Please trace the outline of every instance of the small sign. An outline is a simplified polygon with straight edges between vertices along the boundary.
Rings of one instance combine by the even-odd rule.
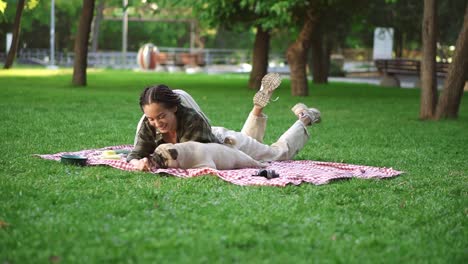
[[[394,32],[393,28],[383,28],[379,27],[375,29],[374,34],[373,57],[374,60],[379,59],[392,59],[393,55],[392,56],[393,50],[393,40]]]
[[[8,53],[10,49],[12,41],[12,38],[13,34],[11,33],[7,33],[6,36],[6,53]]]

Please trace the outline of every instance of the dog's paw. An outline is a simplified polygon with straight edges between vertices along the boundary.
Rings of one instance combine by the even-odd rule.
[[[234,138],[230,137],[226,137],[224,140],[224,144],[233,146],[236,145],[236,142]]]

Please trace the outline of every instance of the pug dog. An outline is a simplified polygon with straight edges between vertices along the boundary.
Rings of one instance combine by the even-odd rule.
[[[244,153],[234,148],[227,145],[215,143],[202,143],[192,141],[173,144],[169,143],[159,145],[156,149],[152,159],[159,168],[180,168],[185,169],[207,167],[215,169],[223,170],[258,167],[266,167],[267,165],[257,161]]]

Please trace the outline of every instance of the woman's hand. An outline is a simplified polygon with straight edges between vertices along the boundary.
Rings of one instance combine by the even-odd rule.
[[[129,162],[130,164],[134,166],[134,168],[140,171],[149,171],[150,169],[150,165],[148,159],[149,158],[145,158],[138,160],[139,159],[134,159]]]

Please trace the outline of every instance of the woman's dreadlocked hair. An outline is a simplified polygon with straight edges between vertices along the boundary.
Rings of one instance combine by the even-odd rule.
[[[168,109],[181,104],[181,100],[178,94],[174,93],[168,86],[162,84],[155,86],[151,86],[144,89],[140,96],[140,104],[141,110],[146,105],[153,103],[163,104],[164,107]]]

